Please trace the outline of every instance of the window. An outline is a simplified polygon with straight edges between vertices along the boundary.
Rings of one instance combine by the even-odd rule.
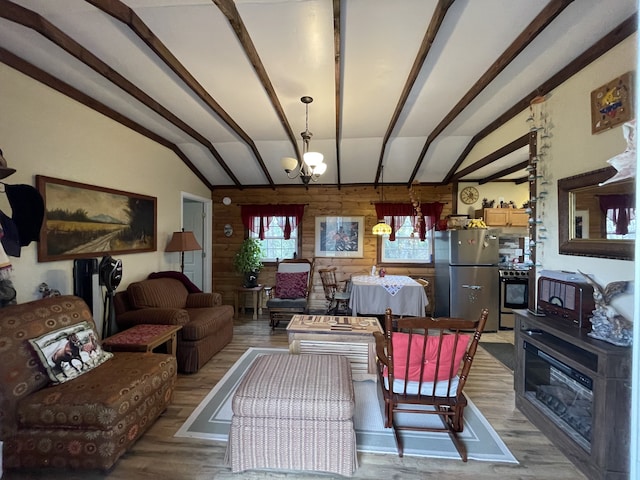
[[[260,241],[262,248],[263,256],[261,260],[264,262],[276,262],[277,259],[292,259],[296,253],[300,251],[300,246],[298,242],[298,236],[299,228],[292,230],[289,239],[285,239],[284,230],[280,225],[285,225],[285,217],[270,217],[270,223],[264,231],[264,239]],[[254,228],[249,230],[249,237],[259,239],[259,232],[260,217],[253,218]]]
[[[607,229],[606,238],[608,239],[631,240],[636,239],[636,221],[635,216],[629,219],[626,225],[626,233],[620,233],[619,227],[616,224],[612,218],[614,218],[614,211],[608,209],[606,219],[606,231]]]
[[[299,228],[304,212],[304,204],[259,204],[257,205],[241,205],[241,212],[242,222],[249,232],[249,238],[254,238],[260,241],[263,253],[261,260],[265,262],[274,262],[278,259],[290,259],[295,257],[296,253],[301,251]]]
[[[395,241],[391,241],[388,236],[381,238],[380,243],[380,263],[431,263],[433,260],[433,229],[427,230],[425,240],[421,241],[418,234],[414,232],[413,222],[416,217],[406,217],[401,227],[397,229],[395,236]]]

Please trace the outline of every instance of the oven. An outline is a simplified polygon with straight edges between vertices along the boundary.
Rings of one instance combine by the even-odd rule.
[[[499,330],[513,330],[515,323],[515,318],[513,312],[514,309],[528,309],[528,283],[529,271],[516,269],[501,269],[499,271],[499,280],[500,284],[499,293]]]

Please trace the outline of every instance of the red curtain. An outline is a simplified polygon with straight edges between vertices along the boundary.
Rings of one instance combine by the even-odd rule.
[[[635,217],[635,199],[634,195],[624,194],[614,194],[610,195],[599,195],[598,198],[601,210],[604,215],[609,217],[616,224],[616,234],[624,235],[628,234],[628,228],[629,222]]]
[[[396,232],[404,223],[407,217],[413,217],[414,225],[418,217],[412,203],[374,203],[378,220],[384,218],[389,224],[393,228],[388,240],[395,241],[396,237]],[[434,227],[439,218],[445,204],[438,202],[431,203],[421,203],[420,207],[423,221],[420,222],[419,231],[420,240],[424,241],[426,237],[426,232]]]
[[[264,240],[264,234],[274,217],[284,217],[283,224],[278,223],[283,230],[285,239],[290,239],[291,232],[296,229],[302,219],[304,211],[304,204],[264,204],[260,205],[241,205],[241,217],[244,226],[258,235],[260,240]],[[259,217],[259,223],[257,229],[255,226],[255,219]]]

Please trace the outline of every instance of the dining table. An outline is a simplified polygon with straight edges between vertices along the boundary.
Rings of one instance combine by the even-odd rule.
[[[393,314],[400,316],[425,316],[425,308],[429,303],[423,286],[409,276],[403,275],[358,275],[352,277],[351,293],[349,306],[353,315],[384,315],[387,308],[391,308]]]

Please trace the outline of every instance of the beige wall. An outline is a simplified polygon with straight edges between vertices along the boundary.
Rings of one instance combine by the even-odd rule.
[[[35,175],[43,175],[157,197],[158,222],[157,229],[158,252],[113,256],[123,261],[123,279],[120,289],[154,271],[179,269],[178,254],[165,254],[164,249],[172,232],[181,228],[181,191],[211,199],[211,192],[182,162],[174,153],[125,127],[0,63],[0,146],[9,165],[18,171],[3,181],[7,183],[35,185]],[[37,287],[42,281],[66,294],[73,293],[72,278],[73,261],[37,262],[37,242],[33,242],[23,249],[19,258],[10,257],[14,267],[12,278],[20,303],[39,298]],[[0,195],[0,209],[10,216],[11,210],[5,195]]]

